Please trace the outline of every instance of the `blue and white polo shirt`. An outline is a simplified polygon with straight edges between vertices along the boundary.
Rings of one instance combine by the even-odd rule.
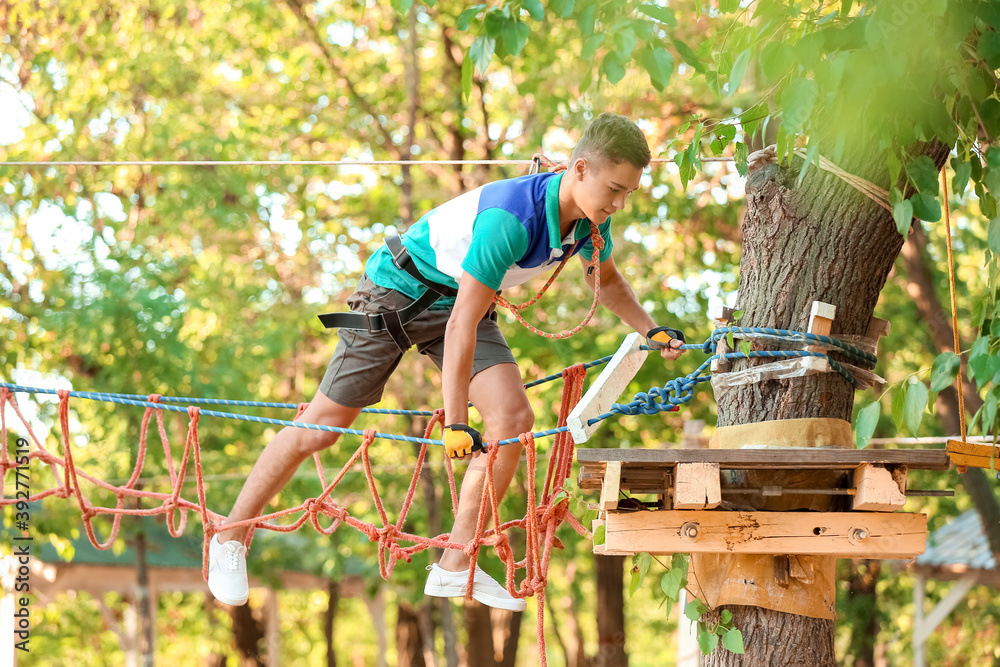
[[[497,290],[519,285],[555,267],[567,253],[580,253],[589,262],[593,255],[589,220],[580,218],[565,239],[560,237],[558,192],[562,174],[544,173],[493,182],[466,193],[428,212],[402,235],[402,240],[419,272],[430,280],[457,288],[462,273],[468,273],[488,287]],[[367,261],[366,272],[371,280],[382,287],[394,289],[415,300],[427,288],[395,266],[387,248],[383,245]],[[602,263],[611,256],[613,246],[609,218],[598,226],[605,243],[599,258]],[[455,299],[443,297],[434,304],[433,308],[449,308]]]

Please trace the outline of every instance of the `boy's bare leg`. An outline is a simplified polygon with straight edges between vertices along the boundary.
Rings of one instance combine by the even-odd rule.
[[[253,467],[224,525],[258,517],[268,503],[288,482],[301,464],[314,453],[329,447],[336,442],[340,434],[332,432],[311,430],[294,427],[285,427],[269,442]],[[362,409],[343,406],[333,401],[318,391],[315,397],[297,421],[348,429]],[[245,526],[218,532],[219,543],[231,540],[245,542],[249,528]]]
[[[479,411],[485,424],[484,439],[501,440],[515,437],[532,429],[534,422],[534,415],[525,393],[517,364],[505,363],[493,366],[475,375],[470,383],[469,394],[471,402]],[[462,482],[456,519],[451,534],[451,542],[466,543],[475,536],[481,499],[487,476],[486,455],[473,457]],[[519,466],[523,445],[511,444],[501,447],[494,466],[494,480],[499,497],[503,496]],[[446,570],[459,571],[469,567],[469,557],[462,551],[449,549],[445,551],[438,565]]]

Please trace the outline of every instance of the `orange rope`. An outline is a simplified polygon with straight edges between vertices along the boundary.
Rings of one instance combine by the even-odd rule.
[[[529,330],[540,336],[553,339],[560,339],[567,338],[577,333],[585,327],[593,317],[599,302],[601,281],[600,276],[600,252],[604,246],[604,240],[600,233],[598,225],[590,221],[590,236],[593,253],[588,273],[594,273],[594,299],[587,315],[581,323],[569,330],[553,333],[543,331],[533,326],[521,315],[520,311],[534,304],[548,289],[563,269],[572,255],[568,252],[556,269],[536,295],[528,301],[518,304],[513,304],[498,293],[493,302],[508,309],[514,316],[516,320]],[[553,161],[540,153],[536,153],[533,157],[533,167],[530,173],[535,173],[539,165],[550,167],[556,172],[567,170],[567,165]]]
[[[952,325],[954,340],[954,350],[957,355],[961,355],[960,340],[958,325],[957,310],[956,287],[952,245],[952,237],[950,221],[950,206],[948,190],[946,169],[942,169],[941,176],[944,195],[944,214],[946,230],[949,281],[952,315]],[[959,403],[960,426],[962,441],[967,442],[967,432],[961,366],[956,380]]]
[[[315,456],[323,492],[298,506],[225,526],[229,528],[249,527],[247,546],[251,545],[255,528],[292,533],[308,521],[321,534],[328,535],[345,523],[377,543],[380,575],[387,580],[399,559],[411,560],[412,555],[430,547],[461,550],[475,558],[482,546],[493,546],[506,569],[505,586],[511,595],[520,598],[536,595],[538,603],[538,644],[543,665],[545,645],[543,626],[544,592],[552,549],[563,547],[555,531],[567,520],[578,533],[589,537],[589,532],[569,513],[565,487],[572,468],[574,444],[568,433],[559,433],[554,441],[542,494],[536,495],[537,449],[531,432],[519,436],[527,457],[528,496],[525,517],[502,523],[500,515],[500,496],[494,480],[494,466],[499,450],[496,440],[487,445],[487,480],[481,500],[475,537],[466,544],[452,542],[449,534],[426,537],[403,532],[402,526],[411,507],[428,447],[422,444],[406,496],[395,521],[391,521],[375,482],[369,452],[377,432],[368,429],[358,447],[329,484]],[[69,423],[69,391],[58,391],[62,458],[48,451],[32,430],[8,387],[0,387],[0,478],[18,466],[7,449],[6,406],[10,405],[34,444],[27,458],[45,463],[51,470],[57,487],[31,494],[28,503],[53,495],[63,498],[74,497],[81,511],[88,538],[97,549],[109,550],[118,536],[122,517],[166,514],[169,533],[178,538],[186,527],[189,510],[200,513],[203,527],[203,577],[207,578],[209,542],[225,518],[207,508],[198,431],[200,412],[194,405],[188,408],[189,423],[180,462],[174,460],[160,410],[149,406],[143,416],[135,465],[125,485],[117,487],[86,474],[74,462]],[[360,459],[381,527],[358,519],[329,499],[333,491]],[[170,481],[170,492],[162,493],[135,489],[147,459],[147,435],[154,410]],[[563,370],[564,383],[558,426],[564,426],[569,413],[581,398],[586,370],[580,365]],[[115,507],[95,506],[82,491],[83,480],[116,496]],[[527,531],[524,559],[516,562],[506,532],[516,528]],[[188,463],[193,457],[197,502],[184,499],[182,492]],[[93,527],[94,517],[112,514],[112,524],[107,540],[100,542]],[[126,496],[161,503],[149,509],[126,509]],[[447,465],[453,514],[457,513],[458,500],[452,467]],[[433,430],[443,424],[443,411],[435,411],[424,436],[429,439]],[[272,521],[293,514],[299,515],[290,525],[277,525]],[[24,500],[3,495],[0,507]],[[334,520],[328,529],[320,525],[320,514]],[[515,571],[526,570],[520,586],[516,586]],[[152,395],[149,402],[158,403],[160,396]],[[486,530],[487,520],[492,520],[493,528]],[[175,513],[180,511],[179,523],[175,523]],[[297,418],[305,407],[300,405]]]

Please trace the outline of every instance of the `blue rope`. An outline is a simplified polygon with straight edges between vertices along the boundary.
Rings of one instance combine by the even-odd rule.
[[[874,367],[877,361],[875,356],[847,342],[811,333],[760,327],[723,327],[718,329],[702,344],[682,344],[681,349],[702,351],[711,355],[693,372],[634,395],[631,402],[623,404],[615,403],[610,411],[590,420],[591,425],[615,415],[651,415],[676,409],[692,400],[696,386],[712,378],[705,374],[714,359],[767,358],[817,357],[827,359],[831,367],[857,388],[858,383],[848,369],[824,353],[801,350],[786,350],[734,352],[721,355],[712,352],[719,340],[731,333],[735,336],[778,341],[806,342],[838,350],[854,363]],[[298,404],[204,398],[162,397],[163,404],[145,401],[146,395],[69,391],[70,396],[87,399],[186,413],[188,408],[169,403],[212,404],[252,407],[297,408]],[[209,410],[200,410],[202,415],[345,434],[362,435],[365,431]],[[443,441],[391,434],[375,433],[378,438],[423,444],[443,445]],[[0,382],[0,386],[15,392],[49,394],[57,394],[58,390],[24,386]],[[434,412],[365,408],[363,412],[378,414],[431,416]],[[567,426],[533,433],[534,438],[548,437],[568,431]],[[526,384],[528,388],[561,378],[563,374],[557,373]],[[606,363],[613,358],[613,354],[584,364],[588,368]],[[499,441],[503,445],[519,443],[518,437]],[[649,346],[643,345],[641,349],[650,350]]]

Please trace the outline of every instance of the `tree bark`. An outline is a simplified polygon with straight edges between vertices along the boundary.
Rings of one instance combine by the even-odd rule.
[[[396,640],[397,650],[397,667],[426,667],[423,651],[423,641],[421,635],[417,611],[408,603],[400,601],[397,608]]]
[[[489,608],[475,601],[464,600],[464,621],[467,635],[466,658],[467,665],[478,667],[492,667],[496,664],[493,644],[492,627]]]
[[[822,301],[838,307],[831,334],[864,335],[878,297],[903,243],[888,212],[833,175],[813,166],[797,188],[798,168],[767,164],[750,172],[747,184],[747,210],[743,222],[743,252],[737,309],[744,311],[739,325],[807,331],[812,301]],[[705,661],[708,666],[749,665],[786,665],[835,666],[833,621],[753,607],[731,606],[734,626],[742,631],[746,652],[740,655],[719,649]],[[855,388],[836,372],[784,380],[774,380],[736,387],[717,396],[720,427],[764,421],[803,418],[833,418],[850,420]],[[888,179],[882,160],[860,153],[840,165],[849,172],[883,185]],[[930,143],[922,148],[939,166],[947,159],[948,148]],[[767,360],[746,359],[734,363],[734,370],[760,365]],[[816,500],[805,497],[802,507],[813,508]],[[786,501],[781,509],[798,509]],[[753,349],[766,349],[766,345],[755,343]],[[719,608],[709,615],[718,618]]]
[[[595,667],[628,667],[628,658],[625,648],[624,587],[623,576],[625,556],[605,556],[595,555],[597,586],[597,609],[596,614],[598,630],[598,654],[591,663]]]
[[[324,635],[326,642],[326,661],[327,667],[336,667],[336,661],[334,635],[336,610],[339,599],[339,583],[335,580],[331,578],[328,582],[328,603],[324,618]]]
[[[849,654],[854,657],[854,667],[875,667],[875,648],[880,627],[876,589],[881,574],[881,561],[868,559],[854,559],[852,563],[852,569],[848,582],[849,605],[854,611],[849,617],[852,621]]]
[[[260,650],[260,645],[264,638],[264,631],[259,620],[255,616],[249,604],[227,608],[232,619],[233,638],[239,657],[239,663],[241,667],[265,667],[266,664],[262,658]]]

